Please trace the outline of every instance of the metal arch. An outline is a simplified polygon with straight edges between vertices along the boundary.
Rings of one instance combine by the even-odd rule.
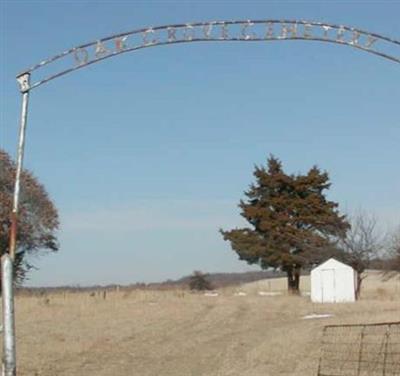
[[[47,75],[33,83],[20,84],[20,92],[26,92],[58,77],[111,57],[127,52],[155,46],[190,42],[255,41],[300,40],[327,42],[350,46],[395,62],[400,64],[400,41],[384,36],[348,26],[301,20],[242,20],[238,21],[216,21],[166,25],[139,29],[113,35],[69,49],[59,54],[44,60],[17,75],[18,79],[53,63],[65,64],[57,69],[54,73]]]

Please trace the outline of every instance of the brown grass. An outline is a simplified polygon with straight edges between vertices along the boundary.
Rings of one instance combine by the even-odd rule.
[[[400,320],[400,283],[399,279],[383,282],[376,273],[371,273],[365,281],[362,299],[355,304],[312,304],[307,297],[289,297],[284,295],[275,297],[259,296],[258,291],[285,291],[285,281],[280,280],[256,282],[237,288],[226,288],[213,297],[181,291],[151,291],[145,290],[110,292],[105,300],[101,293],[91,297],[89,293],[61,293],[43,296],[21,296],[17,298],[17,345],[19,375],[54,376],[86,376],[151,375],[168,376],[211,375],[215,376],[242,375],[246,376],[273,375],[315,375],[318,362],[321,329],[325,324],[348,323],[365,323]],[[334,317],[326,319],[303,320],[302,316],[311,313],[333,313]],[[235,291],[247,292],[247,296],[234,296]],[[303,289],[308,289],[308,278],[304,278]]]

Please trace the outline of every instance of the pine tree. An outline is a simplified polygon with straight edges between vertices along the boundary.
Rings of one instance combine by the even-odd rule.
[[[244,194],[248,199],[240,201],[241,215],[249,222],[250,227],[227,231],[221,230],[224,239],[230,241],[232,249],[238,254],[240,259],[246,261],[250,264],[259,264],[263,269],[270,268],[279,269],[286,272],[288,281],[288,291],[298,294],[301,269],[320,259],[321,253],[330,246],[333,238],[341,236],[350,228],[345,216],[339,215],[337,203],[327,200],[324,193],[330,187],[329,176],[314,165],[305,175],[297,174],[289,175],[283,172],[282,164],[276,157],[270,156],[265,167],[256,167],[254,173],[255,181]]]

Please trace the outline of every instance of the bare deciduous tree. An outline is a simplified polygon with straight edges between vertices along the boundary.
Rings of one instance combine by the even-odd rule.
[[[400,272],[400,224],[393,232],[389,237],[388,243],[388,247],[389,259],[388,267],[391,271]]]
[[[192,276],[190,278],[189,286],[191,290],[203,291],[204,290],[212,290],[212,286],[210,282],[209,282],[207,278],[208,274],[203,273],[200,271],[194,271]]]
[[[357,286],[356,295],[359,296],[362,282],[365,277],[363,274],[365,270],[369,268],[372,259],[378,257],[383,247],[383,240],[384,236],[379,232],[377,225],[377,218],[372,214],[370,214],[360,209],[358,212],[351,216],[348,217],[351,225],[351,230],[347,231],[346,235],[340,242],[340,247],[344,252],[344,259],[357,271]]]

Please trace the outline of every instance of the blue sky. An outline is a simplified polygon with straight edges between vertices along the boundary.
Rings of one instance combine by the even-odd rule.
[[[270,153],[280,157],[287,172],[304,172],[315,163],[329,172],[333,184],[328,197],[339,202],[343,212],[362,208],[377,215],[383,228],[399,223],[400,97],[400,65],[348,47],[312,42],[284,41],[277,43],[242,43],[190,44],[147,49],[110,59],[54,81],[31,92],[25,166],[32,170],[45,185],[58,208],[61,216],[61,252],[35,260],[39,270],[32,273],[29,285],[124,283],[175,278],[198,269],[211,272],[250,270],[221,239],[217,229],[243,225],[236,205],[251,181],[254,164],[263,164]],[[115,33],[148,26],[195,21],[273,18],[306,19],[348,25],[400,39],[400,2],[396,1],[175,1],[2,1],[1,9],[1,94],[0,145],[14,156],[20,103],[14,75],[21,70],[70,47]]]

